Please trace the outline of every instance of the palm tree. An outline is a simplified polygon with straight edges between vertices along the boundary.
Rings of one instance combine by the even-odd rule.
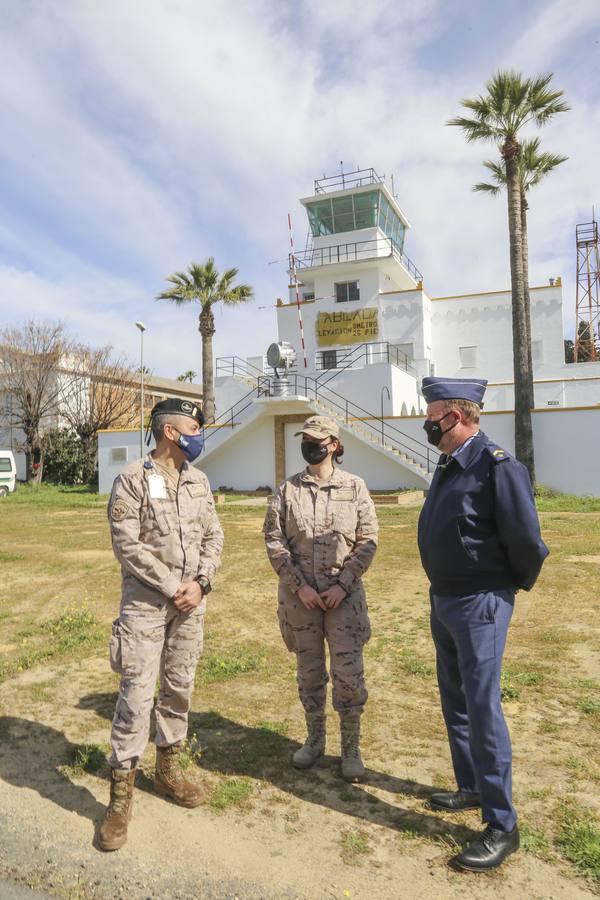
[[[540,138],[523,141],[518,160],[518,167],[521,198],[522,258],[525,299],[525,309],[528,361],[531,374],[530,387],[530,408],[534,407],[533,370],[531,351],[531,324],[528,255],[528,239],[527,212],[529,208],[527,197],[529,190],[539,184],[542,179],[569,158],[565,156],[540,151]],[[474,185],[473,190],[477,192],[484,192],[496,197],[507,184],[505,165],[501,162],[484,161],[484,165],[492,175],[492,183],[481,182]]]
[[[177,381],[182,382],[188,382],[193,383],[193,381],[196,376],[196,372],[193,370],[187,370],[187,371],[177,376]]]
[[[178,306],[193,302],[200,303],[199,329],[202,339],[202,364],[203,410],[206,424],[215,422],[215,406],[212,338],[215,332],[213,307],[218,301],[230,306],[245,302],[253,297],[253,288],[247,284],[232,285],[239,271],[234,267],[227,269],[221,274],[216,269],[213,258],[209,257],[204,264],[192,263],[186,272],[176,272],[165,279],[173,286],[157,296],[157,300],[165,299],[173,302]]]
[[[497,73],[487,82],[485,95],[460,101],[472,117],[455,117],[446,124],[462,128],[468,142],[483,141],[498,144],[505,167],[508,207],[512,304],[513,362],[515,393],[515,448],[517,458],[527,466],[533,484],[535,484],[535,472],[530,401],[532,376],[527,348],[528,331],[526,322],[525,285],[523,266],[523,239],[521,209],[521,194],[519,178],[520,130],[531,123],[541,127],[558,113],[570,109],[562,99],[564,91],[550,89],[552,74],[525,80],[518,72],[506,71]]]

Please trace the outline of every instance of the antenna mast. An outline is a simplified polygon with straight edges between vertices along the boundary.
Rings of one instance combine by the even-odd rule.
[[[577,269],[576,302],[576,325],[574,345],[574,362],[597,361],[600,357],[600,261],[598,225],[593,211],[592,222],[576,225]]]
[[[307,360],[303,328],[303,324],[299,291],[299,287],[297,275],[296,261],[291,220],[291,216],[288,212],[288,224],[291,250],[290,257],[291,267],[293,275],[295,290],[296,302],[298,314],[302,350],[303,354],[304,368],[307,369]]]

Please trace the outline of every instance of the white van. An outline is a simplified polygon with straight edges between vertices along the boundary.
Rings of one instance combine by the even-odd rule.
[[[6,496],[10,492],[16,491],[16,474],[17,473],[15,459],[12,451],[8,450],[0,450],[0,497]]]

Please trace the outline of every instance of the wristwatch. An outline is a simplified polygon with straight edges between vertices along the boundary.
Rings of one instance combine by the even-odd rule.
[[[211,585],[208,579],[203,575],[198,575],[194,580],[199,584],[203,591],[203,594],[206,595],[212,590]]]

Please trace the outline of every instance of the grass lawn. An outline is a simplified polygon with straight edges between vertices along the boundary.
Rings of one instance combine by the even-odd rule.
[[[207,814],[231,818],[233,828],[251,827],[289,836],[308,849],[313,828],[324,828],[333,814],[345,817],[331,837],[331,851],[342,870],[356,867],[375,872],[441,845],[448,857],[479,825],[475,812],[457,815],[454,826],[425,804],[432,788],[452,787],[452,774],[435,681],[435,664],[428,623],[428,592],[414,540],[418,509],[390,506],[377,508],[382,528],[379,553],[366,581],[373,633],[365,655],[370,698],[364,720],[364,756],[370,772],[366,785],[347,785],[334,775],[338,750],[338,726],[330,710],[329,761],[309,775],[291,770],[288,759],[304,731],[296,690],[293,660],[282,644],[276,621],[276,580],[265,557],[261,532],[263,509],[225,505],[218,509],[227,536],[224,563],[206,613],[205,653],[199,667],[186,757],[189,767],[208,784]],[[510,632],[503,683],[505,709],[515,747],[514,792],[523,832],[524,857],[543,861],[592,890],[600,890],[600,657],[600,502],[563,500],[544,491],[539,502],[544,537],[552,551],[534,593],[519,594]],[[81,489],[24,489],[0,502],[0,741],[6,752],[27,753],[27,741],[17,745],[7,722],[26,721],[31,738],[55,739],[63,778],[70,782],[106,774],[105,754],[117,682],[107,663],[109,625],[118,613],[120,574],[111,551],[104,498]],[[147,775],[152,774],[152,747],[142,761]]]

